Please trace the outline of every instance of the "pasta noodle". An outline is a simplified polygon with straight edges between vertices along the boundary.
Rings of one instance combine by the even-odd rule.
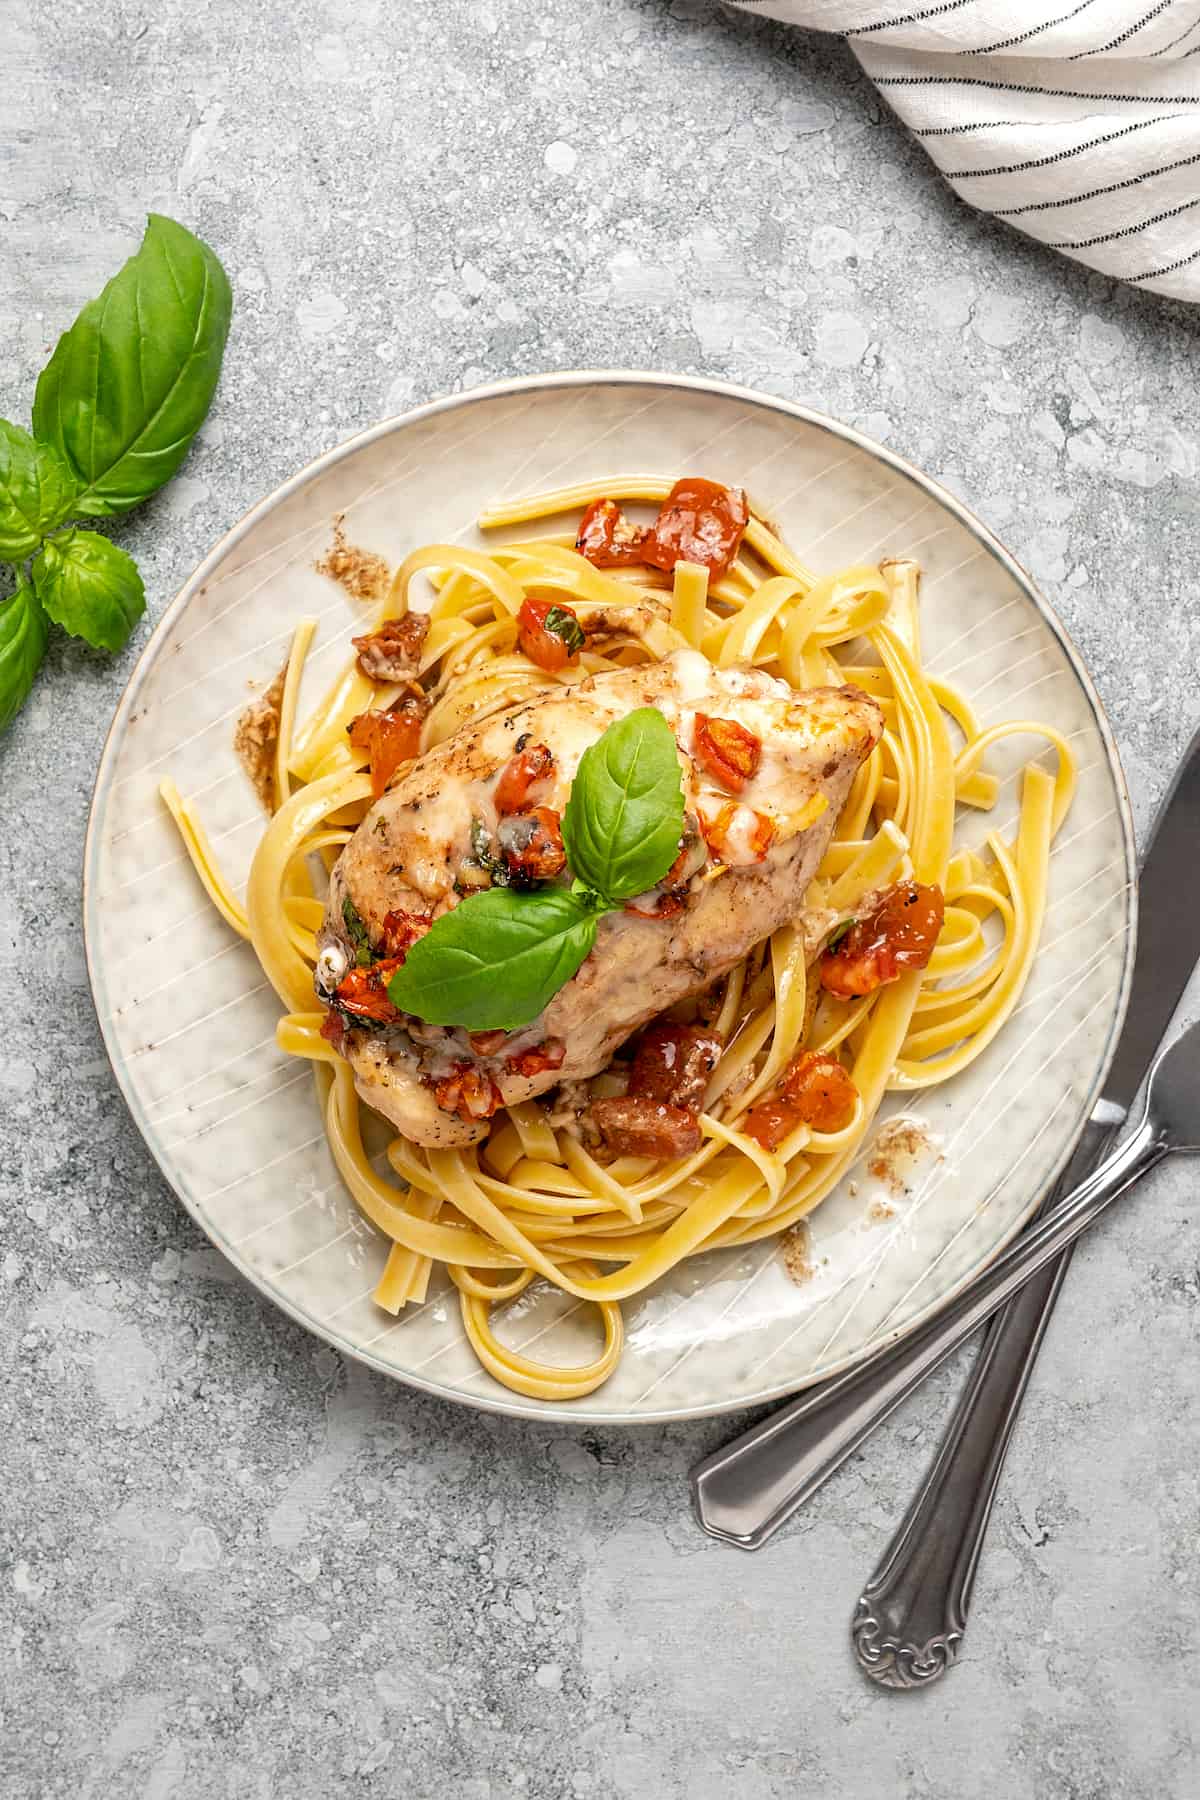
[[[724,977],[716,1026],[728,1046],[711,1077],[700,1116],[701,1148],[672,1162],[625,1155],[603,1162],[556,1113],[531,1100],[496,1113],[488,1139],[471,1149],[425,1149],[394,1136],[384,1177],[367,1156],[352,1071],[323,1036],[312,981],[324,875],[372,801],[366,754],[350,747],[346,729],[360,712],[387,705],[404,690],[370,680],[351,662],[305,721],[296,725],[297,694],[314,622],[297,627],[285,677],[274,769],[275,810],[254,858],[243,908],[219,872],[201,825],[169,780],[161,788],[201,882],[232,929],[247,937],[285,1009],[277,1039],[287,1053],[311,1061],[333,1159],[353,1199],[390,1246],[374,1298],[391,1315],[425,1301],[434,1264],[443,1264],[458,1294],[464,1331],[484,1369],[522,1395],[564,1400],[593,1391],[616,1367],[624,1340],[620,1305],[693,1253],[772,1237],[812,1212],[855,1164],[885,1093],[917,1090],[954,1077],[985,1049],[1017,1005],[1039,943],[1051,845],[1070,804],[1075,773],[1069,746],[1053,727],[1028,720],[981,729],[968,697],[922,666],[916,563],[896,560],[815,578],[753,511],[738,557],[717,581],[700,567],[597,569],[573,549],[574,537],[537,529],[598,499],[659,503],[673,484],[654,477],[589,483],[492,508],[480,525],[527,533],[486,553],[454,544],[430,544],[410,555],[396,574],[376,625],[407,613],[418,576],[433,589],[420,672],[431,702],[421,727],[422,752],[450,738],[463,724],[600,671],[655,659],[686,643],[722,668],[747,661],[800,687],[850,681],[882,707],[884,736],[859,771],[806,905],[847,910],[899,878],[941,886],[946,920],[929,965],[851,1000],[816,991],[800,923],[783,926]],[[743,1129],[748,1109],[775,1084],[802,1047],[841,1057],[859,1094],[850,1123],[833,1133],[800,1124],[772,1151]],[[585,1367],[536,1362],[508,1348],[493,1329],[492,1312],[540,1278],[599,1311],[604,1347]],[[621,608],[622,627],[556,674],[535,667],[516,647],[516,615],[531,590],[573,607],[583,622],[597,608]],[[1002,737],[1038,736],[1053,753],[1054,769],[1026,764],[1014,841],[993,830],[981,851],[954,847],[957,809],[990,810],[999,784],[982,760]]]

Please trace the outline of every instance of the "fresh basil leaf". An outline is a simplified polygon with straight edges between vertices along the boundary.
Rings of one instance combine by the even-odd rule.
[[[205,244],[172,219],[151,213],[141,247],[63,335],[38,381],[33,411],[34,433],[62,456],[79,490],[72,509],[79,515],[101,517],[121,513],[153,493],[176,472],[207,413],[217,384],[232,308],[230,285],[218,258]]]
[[[667,872],[679,852],[685,809],[676,740],[663,715],[652,706],[635,710],[609,728],[582,756],[562,821],[562,836],[573,877],[610,903],[619,904],[650,889]]]
[[[14,595],[0,603],[0,732],[6,728],[24,704],[44,656],[48,633],[46,617],[28,580],[21,575]]]
[[[34,440],[26,431],[0,418],[0,559],[18,561],[33,553],[47,531],[60,524],[70,510],[76,487],[66,466],[55,450]]]
[[[569,610],[553,605],[547,613],[544,620],[544,628],[558,637],[567,647],[573,655],[583,648],[586,640],[582,627],[576,615]]]
[[[356,964],[361,967],[368,967],[372,965],[374,957],[368,930],[352,900],[347,896],[343,901],[342,915],[347,932],[355,953]]]
[[[388,995],[399,1009],[435,1025],[459,1025],[471,1030],[515,1029],[531,1022],[577,970],[595,944],[596,917],[563,888],[545,888],[529,895],[494,887],[466,898],[412,945],[403,964],[388,984]]]
[[[36,594],[48,616],[70,633],[99,648],[118,652],[124,645],[145,607],[143,582],[134,560],[125,552],[100,534],[75,528],[47,539],[31,565]]]

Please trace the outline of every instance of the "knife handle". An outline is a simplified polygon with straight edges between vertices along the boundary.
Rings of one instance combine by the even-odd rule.
[[[852,1627],[853,1651],[864,1673],[888,1688],[919,1688],[937,1679],[956,1659],[964,1633],[976,1569],[1006,1453],[1032,1367],[1073,1251],[1069,1250],[1018,1293],[988,1327],[983,1344],[938,1451],[896,1533],[860,1597]]]

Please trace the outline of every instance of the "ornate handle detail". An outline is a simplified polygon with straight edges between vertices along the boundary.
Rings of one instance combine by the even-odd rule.
[[[956,1659],[965,1628],[977,1563],[1011,1433],[1054,1301],[1070,1260],[1070,1250],[1022,1290],[992,1324],[939,1450],[898,1530],[858,1602],[851,1635],[856,1660],[871,1679],[890,1688],[923,1687],[939,1678]]]

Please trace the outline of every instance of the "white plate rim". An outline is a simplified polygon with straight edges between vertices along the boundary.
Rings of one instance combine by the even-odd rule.
[[[267,515],[318,475],[379,440],[417,422],[483,401],[585,385],[654,387],[715,395],[777,413],[830,435],[885,464],[941,504],[1012,577],[1058,643],[1089,706],[1103,746],[1116,798],[1124,855],[1128,914],[1118,999],[1093,1081],[1079,1102],[1077,1120],[1044,1186],[983,1261],[896,1330],[821,1372],[827,1380],[914,1331],[949,1304],[1018,1234],[1065,1168],[1103,1088],[1123,1027],[1129,1003],[1138,928],[1137,856],[1132,810],[1117,742],[1098,693],[1074,641],[1029,573],[964,502],[906,458],[826,413],[776,395],[711,378],[636,369],[572,369],[503,379],[443,396],[376,423],[316,457],[248,509],[219,539],[165,608],[135,662],[104,741],[91,798],[83,854],[81,895],[85,954],[90,989],[105,1050],[124,1101],[160,1173],[196,1225],[260,1296],[334,1349],[394,1381],[473,1409],[544,1423],[552,1419],[582,1427],[652,1425],[721,1415],[775,1402],[812,1384],[788,1379],[751,1394],[645,1412],[576,1412],[568,1403],[554,1409],[516,1394],[474,1394],[398,1369],[317,1320],[255,1275],[193,1202],[160,1150],[99,997],[102,978],[93,921],[102,816],[125,726],[171,627],[229,552]]]

